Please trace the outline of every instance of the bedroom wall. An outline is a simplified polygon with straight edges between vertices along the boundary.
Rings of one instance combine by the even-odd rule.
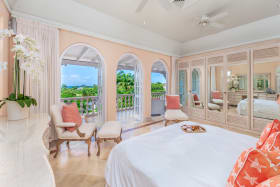
[[[0,100],[8,96],[8,70],[0,72]],[[0,30],[3,29],[7,29],[8,27],[8,23],[10,16],[9,12],[3,1],[0,1]],[[9,60],[9,39],[2,39],[4,40],[0,40],[0,61],[3,62],[8,62]],[[5,115],[6,111],[5,106],[1,109],[0,110],[0,116]]]
[[[168,69],[168,75],[169,83],[168,87],[170,93],[171,85],[171,57],[163,54],[152,52],[124,45],[96,38],[89,36],[76,33],[64,30],[60,30],[60,54],[62,54],[66,48],[74,44],[79,43],[84,43],[92,46],[98,50],[103,56],[105,61],[105,85],[106,99],[107,103],[106,106],[107,120],[115,120],[117,116],[116,115],[116,72],[118,61],[122,55],[127,53],[131,53],[137,56],[140,60],[142,64],[143,72],[143,83],[144,111],[144,118],[150,117],[151,111],[151,70],[153,62],[154,62],[160,59],[164,61]]]

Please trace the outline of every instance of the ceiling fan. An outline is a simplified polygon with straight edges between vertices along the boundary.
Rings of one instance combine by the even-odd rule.
[[[217,14],[213,16],[203,15],[200,19],[198,23],[198,25],[202,26],[203,27],[211,26],[212,27],[220,29],[225,27],[225,25],[218,22],[220,20],[228,16],[228,13],[227,12],[223,12],[218,14]]]
[[[192,5],[197,1],[199,0],[158,0],[162,7],[167,10],[172,7],[172,4],[179,6],[180,8],[184,8],[188,7]],[[141,1],[136,10],[136,12],[141,12],[146,5],[149,0],[141,0]]]

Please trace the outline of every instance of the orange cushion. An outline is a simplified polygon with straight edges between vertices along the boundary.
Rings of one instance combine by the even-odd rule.
[[[78,127],[80,127],[82,123],[82,119],[80,114],[76,103],[72,103],[69,105],[64,105],[62,110],[62,114],[63,122],[71,122],[75,123]],[[65,129],[71,132],[75,131],[77,127],[68,127]]]
[[[221,92],[212,92],[212,98],[215,99],[222,99],[222,97]]]
[[[279,187],[280,185],[280,175],[270,178],[267,180],[257,185],[256,187]]]
[[[176,95],[177,96],[166,96],[167,105],[167,109],[180,109],[180,97]]]
[[[240,156],[235,164],[233,169],[227,181],[227,186],[236,187],[244,186],[249,187],[253,187],[262,182],[268,179],[277,175],[280,175],[280,170],[279,161],[279,152],[274,151],[274,152],[261,151],[261,150],[255,148],[251,148],[249,149],[244,151]]]
[[[261,150],[268,151],[278,151],[279,153],[279,157],[280,155],[280,132],[274,132],[276,133],[272,133],[267,139],[264,144],[261,148]]]
[[[195,94],[193,94],[193,100],[195,101],[199,101],[199,99],[197,95]],[[195,105],[201,105],[199,103],[195,103]]]
[[[267,139],[272,133],[280,131],[280,124],[279,120],[275,119],[272,123],[267,124],[267,125],[264,129],[257,143],[256,147],[259,149],[261,149]]]

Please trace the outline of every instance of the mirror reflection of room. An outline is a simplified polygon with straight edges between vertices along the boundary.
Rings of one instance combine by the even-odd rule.
[[[248,99],[247,101],[248,95],[248,64],[236,64],[238,65],[234,65],[228,66],[227,77],[227,81],[228,99],[227,104],[228,102],[228,113],[238,115],[248,116]],[[245,111],[241,110],[245,108]]]
[[[187,83],[187,70],[179,70],[179,89],[180,103],[182,106],[186,106],[187,104],[188,99],[188,95],[187,90],[188,90]]]
[[[223,66],[210,66],[208,70],[209,71],[208,76],[208,109],[211,110],[219,111],[219,112],[223,111],[223,106],[224,102],[223,91],[224,93],[223,85],[224,75]]]
[[[198,68],[194,68],[192,71],[192,87],[191,94],[192,106],[196,108],[204,108],[204,104],[203,103],[201,85],[202,85],[201,70]]]
[[[278,119],[279,119],[279,113],[280,115],[279,106],[276,101],[277,99],[277,95],[280,91],[280,62],[255,62],[254,65],[254,72],[253,87],[254,91],[253,98],[254,103],[253,105],[254,107],[253,112],[254,118],[260,118],[269,120]]]

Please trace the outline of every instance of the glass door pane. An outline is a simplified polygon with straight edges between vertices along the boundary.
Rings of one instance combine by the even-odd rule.
[[[188,96],[187,96],[188,94],[187,89],[188,91],[187,82],[187,70],[179,70],[179,90],[180,102],[184,107],[187,106]]]
[[[250,88],[249,81],[249,52],[238,52],[240,53],[235,53],[227,55],[227,70],[226,74],[227,82],[227,123],[229,126],[238,127],[244,129],[250,129],[249,117],[250,105],[249,92]]]
[[[252,111],[253,119],[253,130],[260,131],[266,126],[266,124],[270,122],[275,119],[280,119],[280,113],[279,106],[277,103],[277,93],[279,93],[280,87],[280,66],[279,47],[267,47],[269,48],[257,49],[253,51],[253,57],[254,61],[253,66],[253,107]]]
[[[212,58],[209,58],[207,61],[208,65],[207,70],[208,68],[207,79],[207,114],[206,116],[208,121],[219,122],[225,125],[225,115],[224,98],[225,100],[224,93],[224,59],[222,55],[219,59],[221,60],[216,62],[209,65],[209,62],[210,64]],[[218,57],[213,57],[214,58],[218,59],[216,58]]]
[[[190,77],[191,78],[190,83],[191,85],[189,93],[190,100],[191,112],[192,117],[196,118],[205,119],[205,60],[204,58],[202,59],[194,60],[191,62],[191,66]]]

